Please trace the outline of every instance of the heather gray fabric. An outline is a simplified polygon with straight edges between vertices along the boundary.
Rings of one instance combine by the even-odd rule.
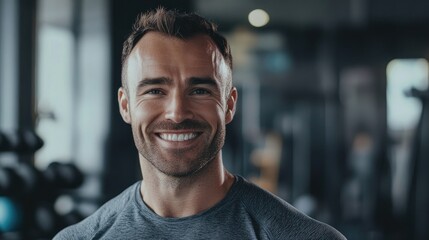
[[[284,201],[265,191],[237,175],[236,181],[227,195],[223,200],[208,210],[193,216],[181,218],[162,218],[149,209],[143,201],[139,192],[140,182],[135,183],[119,195],[105,204],[93,214],[81,222],[63,230],[55,236],[53,240],[108,239],[116,240],[121,239],[184,239],[188,240],[199,239],[292,239],[296,240],[303,239],[346,239],[341,234],[331,227],[308,217],[300,212]]]

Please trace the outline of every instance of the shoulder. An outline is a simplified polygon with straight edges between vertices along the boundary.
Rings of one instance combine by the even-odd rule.
[[[117,217],[122,212],[127,210],[133,204],[127,204],[135,198],[135,193],[140,185],[140,182],[137,182],[125,190],[117,196],[104,204],[95,212],[88,217],[76,224],[68,227],[59,232],[54,238],[54,240],[73,239],[79,239],[83,236],[87,237],[97,235],[100,231],[104,231],[107,229],[113,224]]]
[[[249,182],[242,177],[238,177],[241,192],[240,199],[246,210],[267,234],[273,239],[346,239],[344,236],[332,227],[324,223],[318,221],[304,214],[282,199],[272,194]]]

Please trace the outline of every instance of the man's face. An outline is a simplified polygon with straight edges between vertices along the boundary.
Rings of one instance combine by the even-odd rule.
[[[188,176],[202,169],[215,158],[219,158],[225,135],[225,125],[233,119],[237,94],[236,89],[226,89],[227,81],[231,81],[231,72],[217,48],[207,35],[198,35],[186,40],[178,39],[154,32],[149,32],[138,43],[128,58],[127,65],[124,69],[129,91],[120,88],[118,94],[121,115],[125,121],[131,123],[135,144],[143,160],[150,162],[157,170],[167,175],[177,177]]]

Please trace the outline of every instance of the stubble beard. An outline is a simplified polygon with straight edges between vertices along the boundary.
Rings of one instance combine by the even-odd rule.
[[[193,176],[201,172],[209,166],[214,160],[219,153],[224,144],[225,136],[225,127],[219,125],[213,139],[198,139],[199,143],[208,143],[197,149],[186,149],[168,150],[168,154],[165,154],[166,149],[162,149],[159,145],[155,144],[154,139],[145,139],[144,136],[143,129],[138,128],[138,125],[132,124],[132,131],[136,147],[140,155],[148,162],[158,171],[166,175],[167,176],[179,179],[188,178]],[[204,133],[211,132],[211,127],[205,123],[200,123],[199,126],[204,125]],[[206,134],[203,134],[197,138],[200,138]],[[148,138],[156,138],[153,135]],[[194,154],[190,154],[190,151],[194,151]],[[186,155],[191,155],[190,157],[186,157]]]

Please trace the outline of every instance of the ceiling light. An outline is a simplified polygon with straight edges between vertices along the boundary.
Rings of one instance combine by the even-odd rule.
[[[255,27],[261,27],[265,25],[269,22],[269,16],[267,12],[261,9],[256,9],[252,11],[251,11],[248,16],[248,19],[251,25]]]

